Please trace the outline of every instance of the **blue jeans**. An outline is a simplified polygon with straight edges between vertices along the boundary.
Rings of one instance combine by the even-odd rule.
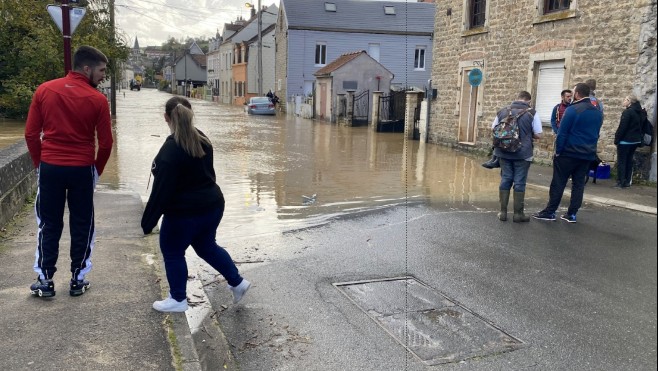
[[[203,214],[192,216],[179,216],[165,215],[161,224],[160,237],[160,248],[163,256],[167,279],[169,284],[171,297],[178,301],[186,300],[186,287],[188,275],[185,253],[187,247],[191,245],[199,257],[205,261],[220,273],[227,281],[229,285],[236,286],[243,282],[239,272],[227,251],[217,245],[215,240],[217,228],[223,215],[223,209],[219,208]]]
[[[509,191],[514,186],[514,192],[525,192],[527,177],[531,162],[524,160],[511,160],[500,158],[501,180],[499,190]]]

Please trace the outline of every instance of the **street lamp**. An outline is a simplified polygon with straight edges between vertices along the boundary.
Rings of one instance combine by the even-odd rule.
[[[262,17],[261,0],[258,0],[257,4],[258,4],[257,16],[258,36],[258,46],[257,69],[258,79],[257,83],[258,91],[258,95],[261,96],[263,95],[262,72]],[[253,8],[255,6],[251,3],[245,3],[245,7],[249,8]]]

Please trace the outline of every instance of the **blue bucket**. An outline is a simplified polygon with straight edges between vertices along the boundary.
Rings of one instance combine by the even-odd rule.
[[[593,178],[600,179],[609,179],[610,177],[610,164],[600,163],[596,171],[592,170],[589,171],[589,176]]]

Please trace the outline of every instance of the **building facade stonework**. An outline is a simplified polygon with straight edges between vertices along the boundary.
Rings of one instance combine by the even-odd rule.
[[[597,80],[596,96],[604,102],[605,115],[598,148],[599,156],[606,162],[616,162],[616,150],[613,141],[623,108],[622,101],[627,94],[636,94],[655,122],[656,100],[656,0],[623,0],[612,2],[593,0],[574,0],[570,2],[550,2],[542,0],[505,0],[495,1],[443,0],[436,12],[432,75],[433,88],[438,88],[438,98],[432,102],[429,136],[430,142],[482,151],[491,147],[491,124],[498,110],[512,101],[520,90],[529,90],[544,127],[544,137],[535,144],[535,158],[541,162],[551,162],[555,137],[550,128],[550,109],[560,101],[560,90],[571,88],[577,83],[593,78]],[[480,86],[471,86],[468,76],[475,69],[479,69],[483,76]],[[561,3],[562,9],[544,9],[550,4]],[[477,9],[470,9],[476,2],[481,6]],[[655,143],[650,152],[655,153]]]

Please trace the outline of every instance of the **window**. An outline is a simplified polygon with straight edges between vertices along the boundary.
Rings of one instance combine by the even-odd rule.
[[[336,5],[335,3],[325,2],[325,11],[330,12],[336,12]]]
[[[370,45],[369,43],[369,48],[368,55],[374,59],[379,62],[380,60],[380,44],[371,43]]]
[[[470,11],[469,18],[469,22],[470,28],[476,28],[485,26],[486,14],[486,0],[470,0],[470,4],[469,11]]]
[[[416,47],[415,51],[414,64],[414,69],[417,70],[425,70],[425,47]]]
[[[396,14],[394,6],[384,6],[384,13],[387,15],[394,15]]]
[[[544,13],[547,14],[549,13],[562,11],[571,9],[570,8],[571,2],[570,0],[544,0]]]
[[[561,101],[560,92],[564,89],[565,65],[565,60],[557,60],[553,61],[540,61],[536,66],[537,80],[535,104],[535,108],[543,124],[550,124],[552,110],[555,105]]]
[[[326,59],[327,55],[326,44],[324,43],[318,43],[317,45],[316,43],[315,58],[315,65],[318,66],[322,66],[326,65]]]

